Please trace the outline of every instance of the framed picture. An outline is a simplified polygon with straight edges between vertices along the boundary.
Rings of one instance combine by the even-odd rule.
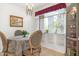
[[[23,27],[23,17],[16,16],[10,15],[10,27]]]

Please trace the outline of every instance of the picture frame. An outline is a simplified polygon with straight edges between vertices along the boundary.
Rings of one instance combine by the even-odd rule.
[[[23,27],[23,17],[16,16],[12,15],[10,15],[10,27]]]

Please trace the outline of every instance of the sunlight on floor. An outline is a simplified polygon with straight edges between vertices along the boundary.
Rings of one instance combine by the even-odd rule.
[[[41,56],[64,56],[64,54],[53,50],[43,47],[42,50],[42,51],[40,55]]]

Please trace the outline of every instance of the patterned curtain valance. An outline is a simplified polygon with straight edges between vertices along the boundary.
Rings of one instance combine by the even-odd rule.
[[[45,13],[47,13],[53,11],[64,8],[66,8],[66,4],[64,3],[59,3],[59,4],[52,6],[42,10],[35,12],[35,16],[41,15]]]

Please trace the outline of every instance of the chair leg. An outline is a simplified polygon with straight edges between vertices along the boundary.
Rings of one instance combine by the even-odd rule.
[[[33,49],[31,47],[31,55],[33,55]]]
[[[4,56],[8,56],[7,55],[4,51]]]
[[[39,53],[41,53],[41,48],[39,48]]]
[[[5,56],[5,52],[3,55]]]

